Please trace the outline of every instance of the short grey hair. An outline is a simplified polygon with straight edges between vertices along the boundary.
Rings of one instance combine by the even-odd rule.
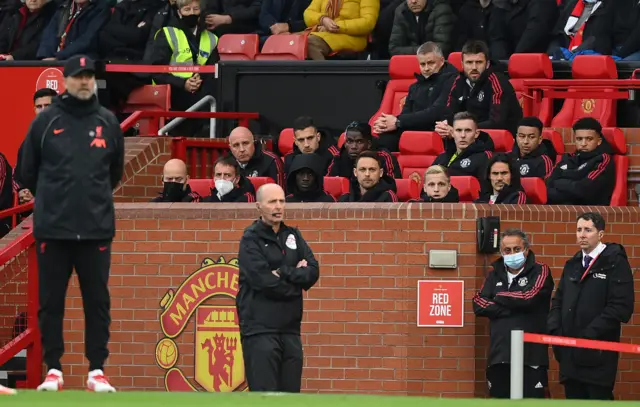
[[[179,9],[183,7],[187,6],[194,2],[201,6],[201,0],[176,0],[176,7]]]
[[[515,236],[520,237],[523,241],[524,249],[528,249],[530,247],[530,243],[526,233],[521,230],[517,228],[509,228],[504,231],[501,235],[501,242],[506,237],[511,236]]]
[[[444,57],[444,55],[440,46],[434,42],[430,41],[428,41],[420,46],[417,51],[417,55],[425,55],[429,53],[433,53],[440,57]]]

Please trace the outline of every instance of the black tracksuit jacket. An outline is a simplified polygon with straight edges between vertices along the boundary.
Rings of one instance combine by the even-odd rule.
[[[554,284],[550,269],[546,264],[536,262],[534,253],[530,250],[523,269],[513,280],[510,287],[508,283],[507,271],[502,257],[492,264],[493,269],[488,274],[480,290],[473,298],[473,308],[476,316],[487,317],[490,321],[490,343],[487,366],[503,363],[510,363],[511,330],[523,330],[530,333],[546,333],[547,321]],[[524,354],[524,363],[528,366],[549,366],[548,347],[544,345],[525,343]]]
[[[110,111],[100,105],[94,95],[90,101],[82,101],[65,92],[54,99],[52,105],[37,115],[30,127],[23,146],[20,179],[36,198],[34,209],[34,235],[36,239],[85,240],[113,239],[115,232],[115,220],[113,190],[121,180],[124,170],[124,139],[118,120]]]
[[[319,279],[319,266],[310,248],[297,228],[290,227],[282,223],[278,233],[259,219],[245,229],[240,242],[238,262],[240,272],[239,281],[239,291],[236,299],[241,335],[246,336],[261,334],[291,334],[300,335],[301,323],[303,312],[303,290],[308,291]],[[307,260],[307,267],[295,268],[302,259]],[[271,271],[279,269],[280,277],[276,277]]]
[[[455,143],[450,139],[445,140],[445,152],[438,155],[432,165],[441,165],[447,168],[450,176],[473,176],[480,180],[484,178],[489,160],[492,157],[494,146],[493,142],[488,134],[484,132],[480,132],[480,134],[474,143],[471,144],[463,151],[449,164],[456,151]]]
[[[173,203],[179,202],[184,203],[197,202],[201,202],[202,198],[198,192],[192,191],[190,186],[187,184],[182,196],[177,200],[171,200],[167,195],[166,197],[163,191],[159,192],[157,196],[151,200],[151,202],[158,203],[170,203],[175,202]]]
[[[255,189],[252,183],[245,176],[241,176],[237,186],[232,190],[221,198],[218,197],[218,193],[215,187],[211,189],[211,194],[203,199],[203,202],[221,203],[242,202],[255,202]]]
[[[364,195],[361,195],[360,186],[356,177],[352,178],[350,184],[350,192],[342,195],[338,201],[341,202],[400,202],[396,194],[396,189],[395,182],[391,179],[389,177],[383,176],[375,186],[371,190],[366,191]]]
[[[543,140],[541,144],[534,150],[522,157],[516,142],[510,155],[515,162],[519,170],[521,178],[534,177],[545,179],[550,176],[554,168],[557,154],[551,141],[547,140]]]

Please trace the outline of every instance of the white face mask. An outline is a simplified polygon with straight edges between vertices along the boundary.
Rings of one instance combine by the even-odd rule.
[[[232,181],[221,179],[217,180],[215,180],[215,187],[219,195],[222,196],[226,195],[234,189],[234,185]]]

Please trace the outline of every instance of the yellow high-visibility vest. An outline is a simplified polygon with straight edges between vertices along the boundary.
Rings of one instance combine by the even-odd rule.
[[[197,65],[204,66],[213,51],[217,45],[218,37],[207,30],[203,30],[200,35],[199,49],[196,62],[193,59],[193,55],[187,38],[183,30],[173,27],[164,27],[163,29],[166,38],[173,53],[170,62],[170,66],[192,66]],[[184,78],[188,78],[192,76],[193,72],[172,72],[172,75]]]

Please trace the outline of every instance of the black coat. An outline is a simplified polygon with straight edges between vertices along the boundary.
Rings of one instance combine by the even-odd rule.
[[[118,120],[110,111],[100,105],[95,96],[89,101],[81,101],[65,93],[54,99],[52,105],[36,116],[25,139],[20,170],[20,179],[35,197],[34,216],[34,236],[38,239],[87,240],[112,239],[115,233],[115,220],[113,190],[121,180],[124,170],[124,139]]]
[[[345,145],[344,144],[339,155],[341,156],[335,158],[334,164],[329,173],[330,176],[338,176],[350,179],[356,179],[353,171],[355,166],[355,160],[351,159],[348,153]],[[396,157],[387,150],[386,149],[373,147],[372,149],[377,152],[380,164],[384,171],[384,173],[394,178],[402,178],[401,168]]]
[[[395,182],[389,179],[389,177],[383,176],[373,188],[367,191],[362,196],[360,189],[360,185],[355,177],[351,179],[350,188],[350,192],[342,195],[339,199],[339,202],[400,202],[396,194],[396,189]]]
[[[314,153],[309,154],[299,154],[293,159],[290,167],[290,171],[287,176],[287,191],[289,194],[286,198],[286,202],[335,202],[335,199],[329,194],[324,191],[324,177],[327,171],[323,167],[324,161],[322,157]],[[305,192],[299,190],[296,179],[296,174],[303,169],[309,169],[314,173],[316,181],[313,189]]]
[[[523,157],[521,157],[518,145],[514,143],[513,149],[510,155],[511,158],[519,169],[521,178],[534,177],[545,179],[550,176],[554,168],[557,154],[551,141],[545,139],[536,149]]]
[[[513,53],[546,53],[552,38],[551,34],[558,17],[558,8],[556,0],[519,0],[508,10],[494,7],[489,24],[489,41],[491,52],[491,58],[499,60],[507,60]]]
[[[300,334],[301,323],[303,312],[303,290],[308,291],[319,280],[319,266],[312,251],[298,229],[281,224],[279,231],[275,233],[272,228],[258,219],[245,230],[240,242],[240,248],[238,256],[239,278],[239,290],[236,299],[240,330],[243,336],[270,333]],[[307,267],[295,268],[302,259],[307,260]],[[276,277],[271,271],[279,269],[280,277]]]
[[[271,35],[270,27],[277,23],[287,23],[289,26],[289,33],[303,32],[306,27],[303,14],[310,4],[312,0],[263,0],[261,6],[259,17],[259,35]]]
[[[219,198],[217,189],[215,187],[211,189],[211,194],[203,199],[203,202],[220,202],[224,203],[235,202],[255,202],[255,189],[250,180],[241,175],[238,184],[233,190]]]
[[[396,9],[389,44],[389,51],[391,55],[414,55],[422,44],[428,41],[434,42],[440,46],[445,57],[453,50],[453,32],[457,18],[447,0],[430,0],[423,11],[418,14],[418,22],[416,16],[408,7],[406,2],[401,3]]]
[[[455,36],[454,51],[460,51],[465,43],[470,40],[480,40],[488,43],[488,36],[490,17],[494,8],[491,4],[487,8],[482,8],[478,0],[468,0],[459,8],[457,26],[454,32]]]
[[[179,199],[175,200],[171,200],[170,196],[165,196],[164,192],[159,192],[158,196],[152,199],[151,202],[160,203],[180,202],[184,203],[197,202],[201,202],[202,198],[198,192],[192,191],[190,186],[187,184],[184,190],[182,195]]]
[[[502,258],[492,264],[493,270],[489,271],[481,288],[473,298],[473,306],[474,312],[477,316],[490,318],[490,341],[487,366],[503,363],[510,363],[511,330],[523,330],[529,333],[546,333],[547,321],[554,284],[553,277],[549,267],[543,263],[536,262],[534,253],[530,250],[523,269],[513,280],[509,286],[507,271]],[[549,366],[548,346],[544,345],[525,343],[524,362],[526,366]]]
[[[509,204],[520,205],[528,203],[528,199],[525,192],[521,186],[510,186],[506,186],[499,192],[494,204]],[[485,190],[480,194],[479,198],[474,201],[474,203],[482,203],[489,204],[491,196],[493,192],[492,190],[489,191]]]
[[[591,15],[586,24],[583,34],[583,39],[582,46],[577,50],[591,50],[604,55],[611,55],[612,51],[613,25],[613,11],[617,6],[617,1],[603,1],[601,6]],[[557,23],[552,32],[553,38],[549,47],[549,52],[553,52],[556,47],[568,48],[571,40],[564,31],[567,21],[576,5],[579,0],[566,0],[562,9],[561,9]]]
[[[400,124],[399,131],[413,130],[422,131],[433,131],[435,127],[435,122],[441,120],[445,110],[449,91],[456,77],[459,73],[455,67],[447,62],[445,62],[440,71],[431,75],[427,78],[420,74],[415,74],[416,82],[409,87],[408,93],[402,111],[398,116]]]
[[[613,47],[622,47],[614,54],[623,58],[640,50],[640,5],[637,0],[615,0],[613,28]]]
[[[240,25],[254,27],[254,29],[258,29],[258,21],[261,9],[262,0],[207,0],[203,15],[216,14],[227,15],[231,16],[233,25]]]
[[[176,7],[167,2],[163,7],[159,9],[153,18],[151,24],[149,31],[149,36],[145,48],[143,59],[145,61],[150,61],[152,58],[152,54],[154,50],[154,46],[153,45],[158,31],[168,25],[173,18],[178,19]]]
[[[606,248],[593,262],[587,274],[583,268],[583,255],[582,250],[566,262],[557,290],[553,298],[548,320],[548,330],[551,335],[606,341],[620,342],[621,324],[628,323],[634,310],[634,280],[626,252],[623,246],[615,243],[606,243]],[[554,348],[554,353],[560,365],[560,380],[572,379],[595,385],[613,387],[616,377],[619,354],[614,352],[558,346]]]
[[[241,173],[246,177],[268,177],[274,180],[279,185],[285,189],[285,177],[282,160],[272,152],[263,149],[259,141],[255,141],[255,151],[253,157],[250,159],[245,167],[241,169]]]
[[[16,60],[35,60],[41,38],[45,28],[56,11],[56,4],[53,0],[43,6],[37,13],[29,13],[27,7],[24,6],[7,16],[2,22],[0,29],[0,54],[10,54]],[[25,24],[21,31],[18,30],[24,17],[26,16],[26,20]]]
[[[474,176],[480,181],[485,175],[487,164],[492,155],[494,148],[493,142],[487,133],[481,132],[479,137],[452,161],[450,160],[456,153],[456,149],[455,145],[451,139],[447,139],[445,143],[445,152],[438,155],[432,165],[440,165],[448,168],[449,176]]]
[[[323,176],[328,175],[335,164],[335,160],[340,156],[340,151],[335,144],[330,136],[322,136],[319,147],[315,152],[319,159],[320,171]],[[291,165],[295,157],[302,154],[298,147],[294,142],[293,150],[285,155],[284,160],[284,171],[287,178],[291,170]]]

